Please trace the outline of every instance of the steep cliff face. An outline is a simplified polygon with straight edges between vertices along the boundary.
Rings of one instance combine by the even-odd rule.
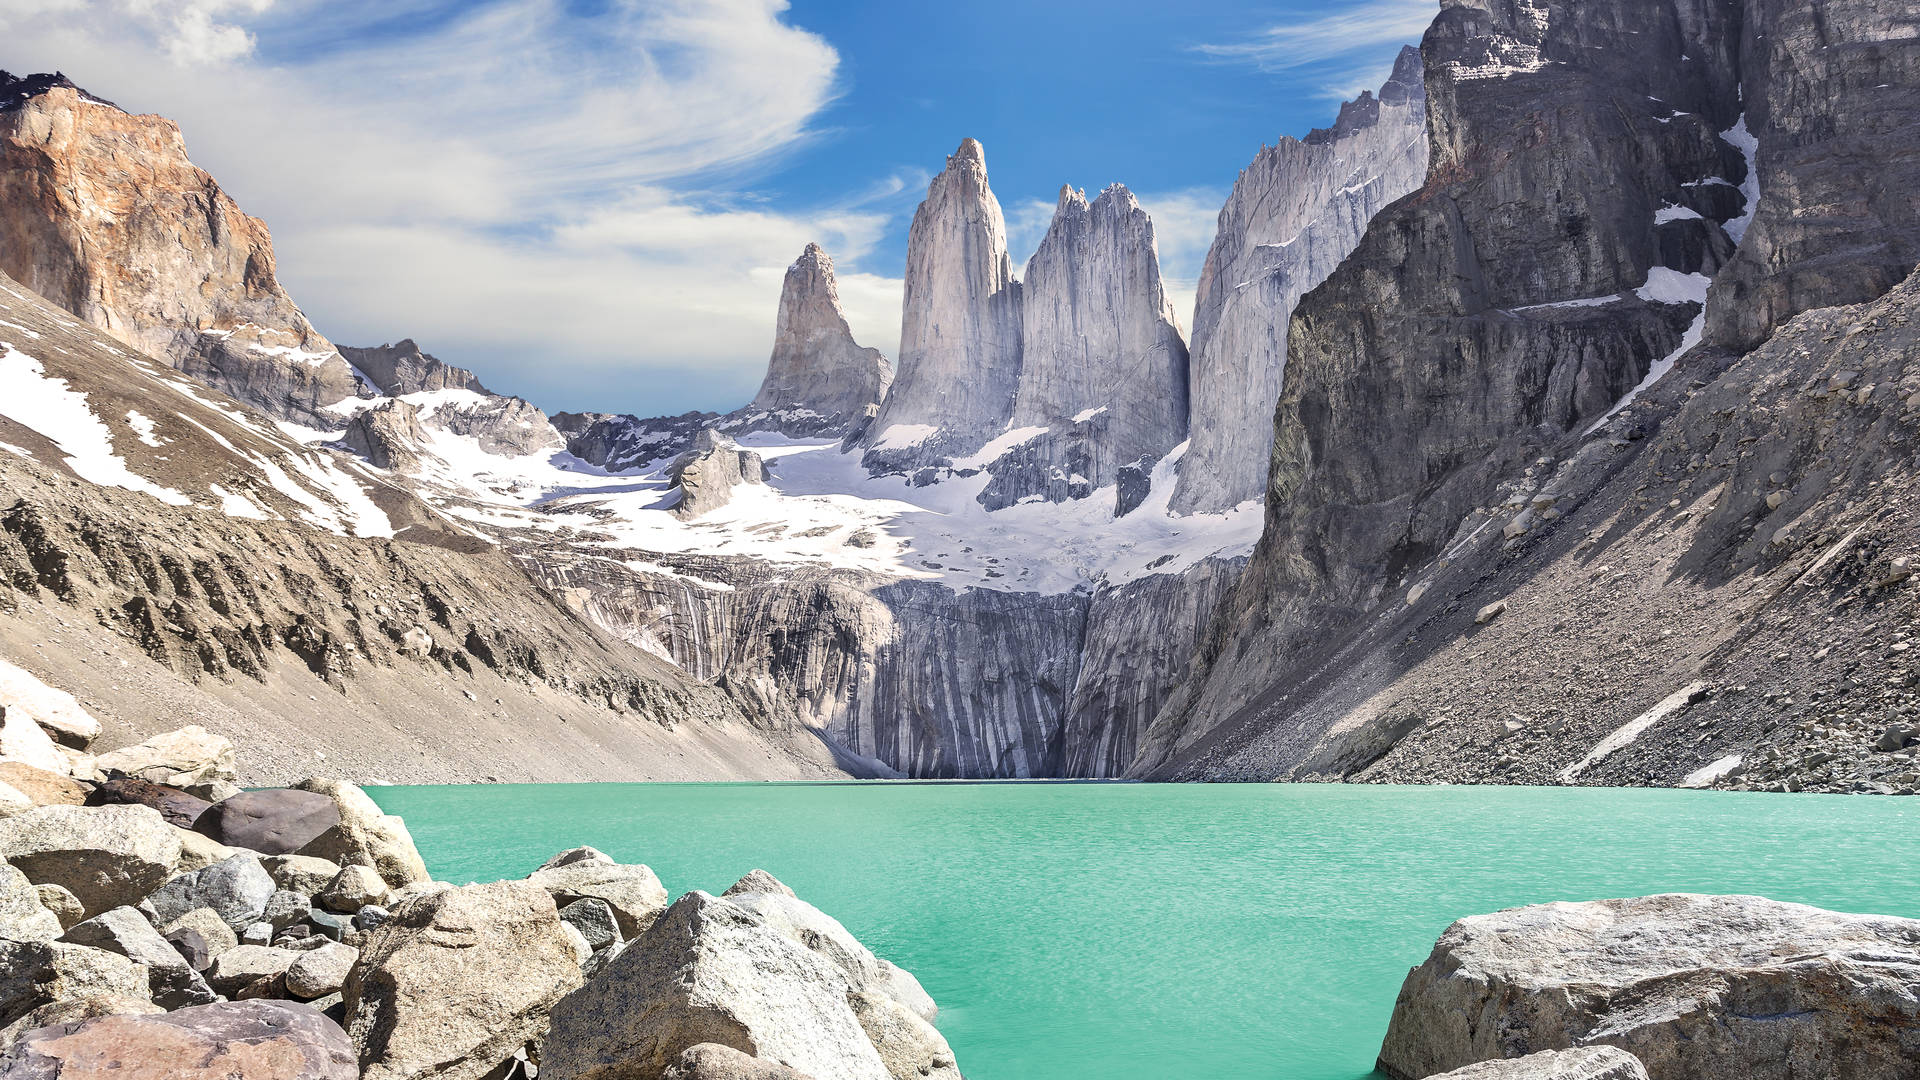
[[[393,396],[448,389],[469,390],[483,395],[491,394],[472,371],[447,364],[430,354],[424,353],[411,338],[396,343],[364,348],[341,346],[338,350],[344,359],[381,394]]]
[[[1404,49],[1377,98],[1368,92],[1343,106],[1336,124],[1298,141],[1287,137],[1264,149],[1240,175],[1220,215],[1218,232],[1207,258],[1197,294],[1192,343],[1192,445],[1183,463],[1173,505],[1179,513],[1215,513],[1261,496],[1272,435],[1272,413],[1280,392],[1287,353],[1287,323],[1299,298],[1324,280],[1358,243],[1369,222],[1380,209],[1421,185],[1427,170],[1426,105],[1419,51]]]
[[[975,139],[965,139],[930,185],[927,196],[916,212],[908,238],[899,370],[892,388],[863,440],[870,468],[896,472],[975,450],[1005,428],[1012,412],[1021,363],[1020,290],[1009,254],[1002,210],[989,187],[983,149]]]
[[[1063,187],[1048,233],[1027,265],[1022,287],[1022,356],[1010,427],[1029,436],[1015,452],[986,464],[994,478],[981,495],[982,504],[995,510],[1036,494],[1056,503],[1114,485],[1123,466],[1143,471],[1187,437],[1187,347],[1160,274],[1152,222],[1129,190],[1116,183],[1089,203],[1083,192]]]
[[[1206,664],[1163,713],[1137,767],[1149,769],[1226,721],[1253,693],[1312,660],[1331,627],[1347,626],[1415,569],[1443,555],[1466,513],[1491,498],[1498,478],[1524,465],[1555,439],[1590,427],[1656,367],[1699,339],[1706,285],[1730,246],[1719,223],[1740,209],[1716,194],[1745,178],[1740,153],[1716,134],[1735,125],[1738,105],[1712,71],[1734,54],[1738,15],[1729,5],[1636,0],[1611,5],[1450,3],[1424,37],[1432,169],[1424,188],[1376,216],[1358,248],[1295,312],[1268,484],[1267,531],[1204,653]]]
[[[885,399],[894,379],[893,364],[877,350],[857,345],[840,303],[832,259],[816,244],[810,244],[785,274],[776,327],[775,343],[762,386],[750,404],[729,417],[725,427],[734,433],[767,430],[795,437],[842,436],[865,424]]]
[[[190,163],[178,126],[159,116],[132,116],[71,86],[40,81],[45,88],[24,98],[10,93],[0,122],[0,270],[106,333],[277,417],[335,430],[343,421],[322,407],[355,395],[355,381],[347,364],[301,313],[277,281],[271,239],[263,223],[246,215],[210,176]]]
[[[1911,788],[1911,760],[1888,760],[1880,718],[1913,710],[1914,675],[1896,645],[1911,632],[1912,282],[1863,308],[1842,308],[1911,271],[1912,143],[1899,137],[1920,115],[1913,74],[1920,44],[1905,6],[1865,0],[1808,7],[1756,3],[1450,4],[1426,36],[1433,170],[1425,189],[1382,213],[1351,260],[1299,305],[1272,466],[1268,532],[1207,641],[1195,674],[1157,719],[1133,768],[1136,775],[1638,783],[1864,790]]]
[[[1920,263],[1920,220],[1915,193],[1920,187],[1920,12],[1908,4],[1859,0],[1810,4],[1785,0],[1747,0],[1740,66],[1746,113],[1741,134],[1754,141],[1756,173],[1748,190],[1761,196],[1731,268],[1715,280],[1707,339],[1736,352],[1754,348],[1785,319],[1816,306],[1865,301],[1883,293]]]

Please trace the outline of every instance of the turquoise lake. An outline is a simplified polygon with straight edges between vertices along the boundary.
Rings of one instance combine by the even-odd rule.
[[[1840,910],[1920,917],[1920,800],[1631,789],[1027,783],[844,783],[838,784],[505,785],[371,788],[380,805],[404,816],[435,877],[460,883],[524,876],[556,851],[583,844],[653,867],[674,896],[697,887],[716,893],[755,866],[772,872],[882,955],[915,973],[942,1008],[939,1023],[969,1080],[1069,1080],[1113,1077],[1351,1079],[1368,1076],[1401,980],[1453,918],[1526,903],[1680,891],[1756,893]]]

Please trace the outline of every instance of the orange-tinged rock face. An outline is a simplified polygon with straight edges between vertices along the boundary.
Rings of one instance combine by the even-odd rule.
[[[312,326],[277,281],[271,237],[264,223],[244,213],[210,176],[191,162],[179,127],[161,116],[131,114],[57,85],[0,114],[0,269],[56,304],[130,345],[277,416],[339,425],[316,410],[354,394],[352,372],[331,343]]]
[[[8,1060],[8,1075],[43,1080],[81,1080],[94,1077],[117,1080],[226,1080],[235,1076],[255,1080],[349,1080],[357,1076],[351,1044],[342,1030],[315,1009],[283,1002],[249,1001],[219,1003],[157,1015],[111,1015],[39,1029],[25,1035]]]

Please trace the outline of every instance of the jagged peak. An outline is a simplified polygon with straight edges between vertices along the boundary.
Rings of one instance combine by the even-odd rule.
[[[1084,189],[1075,189],[1071,184],[1063,184],[1058,196],[1056,213],[1063,212],[1073,209],[1086,209],[1089,204]]]
[[[1377,125],[1382,105],[1404,105],[1425,92],[1419,49],[1407,45],[1398,56],[1393,69],[1377,96],[1370,90],[1362,90],[1358,97],[1343,103],[1332,127],[1313,129],[1302,141],[1308,145],[1322,145],[1338,141]]]
[[[818,242],[809,242],[799,257],[788,268],[789,272],[813,269],[823,270],[831,281],[834,271],[834,264],[830,255]]]
[[[983,170],[985,167],[984,148],[979,141],[968,136],[962,140],[957,149],[948,159],[949,168],[960,162],[970,162],[977,163]]]
[[[56,88],[71,89],[87,101],[119,109],[114,103],[92,94],[76,84],[61,72],[39,73],[17,76],[5,70],[0,70],[0,111],[10,111],[21,107],[26,101]]]

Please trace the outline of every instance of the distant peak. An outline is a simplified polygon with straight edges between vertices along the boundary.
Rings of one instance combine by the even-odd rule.
[[[823,270],[831,277],[833,265],[830,255],[816,242],[809,242],[800,257],[788,268],[791,272],[810,268]]]
[[[118,109],[117,105],[91,94],[73,82],[61,72],[41,73],[18,76],[0,69],[0,111],[9,111],[21,107],[26,101],[56,88],[65,88],[73,90],[86,100]]]
[[[1084,190],[1079,190],[1068,184],[1063,184],[1058,195],[1057,203],[1058,209],[1066,209],[1072,207],[1086,207],[1088,203]]]
[[[955,152],[950,158],[950,164],[961,161],[969,161],[977,163],[984,168],[984,150],[982,145],[978,140],[971,138],[964,138]]]

